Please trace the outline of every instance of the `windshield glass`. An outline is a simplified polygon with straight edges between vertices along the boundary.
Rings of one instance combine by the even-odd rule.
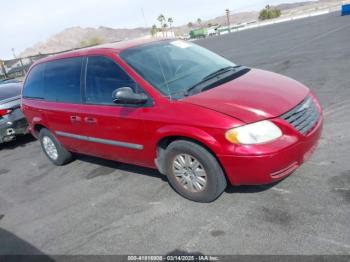
[[[210,74],[222,68],[231,66],[235,66],[235,64],[224,58],[208,50],[190,42],[178,40],[167,40],[127,49],[120,54],[121,58],[141,76],[163,94],[171,98],[178,99],[183,97],[187,89],[201,81]]]

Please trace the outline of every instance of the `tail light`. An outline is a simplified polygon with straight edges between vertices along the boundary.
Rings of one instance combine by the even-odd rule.
[[[11,113],[12,110],[10,109],[0,109],[0,117],[2,117],[10,113]]]

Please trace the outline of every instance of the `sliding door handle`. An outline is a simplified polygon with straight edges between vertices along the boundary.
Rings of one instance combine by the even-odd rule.
[[[90,124],[97,124],[97,119],[93,117],[85,117],[84,119],[85,123]]]

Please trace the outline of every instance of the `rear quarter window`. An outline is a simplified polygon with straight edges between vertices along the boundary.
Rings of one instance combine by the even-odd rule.
[[[62,59],[46,63],[45,74],[45,95],[47,100],[58,102],[71,103],[82,103],[81,94],[80,82],[81,76],[81,72],[83,57],[76,58]]]
[[[28,98],[44,99],[45,95],[44,84],[44,82],[45,64],[39,64],[34,67],[31,70],[25,82],[23,89],[23,97]]]

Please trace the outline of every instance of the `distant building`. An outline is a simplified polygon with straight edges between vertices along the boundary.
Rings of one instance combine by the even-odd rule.
[[[162,31],[160,32],[156,32],[156,35],[155,33],[154,37],[159,38],[175,38],[175,33],[172,31]]]
[[[29,68],[33,61],[29,58],[23,58],[19,59],[15,59],[3,61],[3,66],[1,69],[0,67],[2,75],[6,75],[5,74],[10,77],[19,77],[24,75],[25,73]],[[5,70],[6,72],[3,71]]]
[[[0,78],[4,78],[5,77],[5,73],[2,65],[2,61],[0,61]]]

